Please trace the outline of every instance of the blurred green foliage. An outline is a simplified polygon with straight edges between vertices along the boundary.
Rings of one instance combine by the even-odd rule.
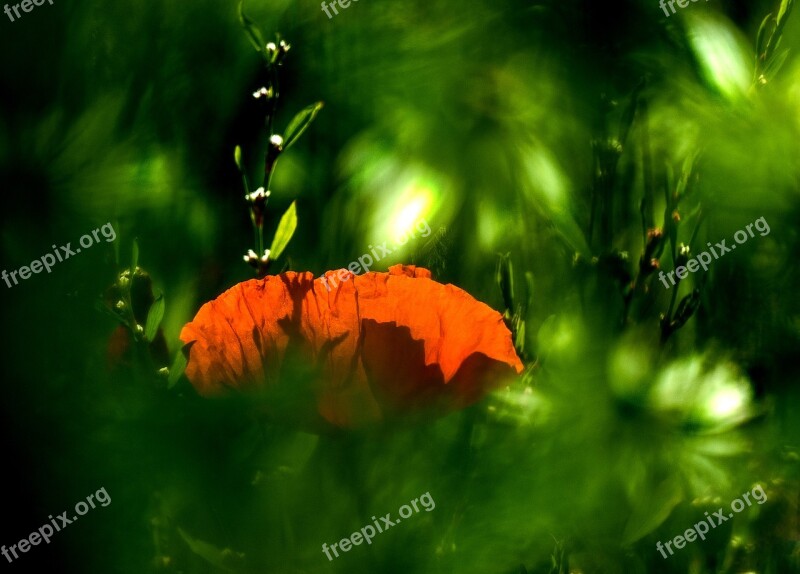
[[[374,268],[411,262],[431,268],[438,280],[457,284],[505,314],[530,367],[524,377],[463,412],[423,425],[316,436],[258,420],[246,401],[202,401],[180,377],[179,331],[201,304],[254,274],[241,259],[253,242],[237,164],[261,167],[269,144],[254,92],[265,83],[263,64],[242,27],[236,2],[114,2],[56,0],[14,22],[1,21],[0,164],[3,268],[10,271],[110,220],[119,236],[3,292],[6,473],[11,498],[0,543],[11,544],[97,487],[105,487],[114,502],[13,564],[22,571],[53,561],[62,571],[147,572],[352,572],[489,573],[800,572],[800,434],[797,360],[800,296],[798,216],[800,212],[800,16],[777,0],[698,2],[666,19],[654,0],[593,3],[588,0],[360,1],[330,21],[315,1],[249,0],[244,11],[267,35],[278,33],[293,46],[284,64],[275,126],[285,127],[308,102],[323,102],[294,123],[301,130],[311,111],[320,111],[312,126],[280,157],[265,222],[268,238],[275,235],[283,214],[296,209],[297,231],[281,252],[292,269],[319,273],[342,266],[424,218],[435,232],[414,239]],[[137,264],[152,281],[143,347],[117,361],[108,344],[116,325],[95,304],[126,268],[135,276]],[[654,547],[757,484],[763,484],[769,499],[665,561]],[[694,254],[764,216],[772,229],[666,291],[655,273],[675,268],[682,243]],[[320,549],[425,492],[431,492],[435,507],[329,563]],[[160,327],[173,369],[169,379],[141,360]]]

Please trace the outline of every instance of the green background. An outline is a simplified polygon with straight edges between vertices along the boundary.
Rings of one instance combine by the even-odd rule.
[[[291,201],[298,201],[298,230],[276,266],[322,273],[345,265],[422,217],[434,232],[414,239],[372,270],[402,262],[422,265],[502,312],[510,301],[529,372],[472,408],[424,424],[315,435],[274,423],[255,423],[246,404],[200,400],[184,379],[173,389],[141,365],[120,366],[109,359],[108,342],[116,323],[95,306],[126,265],[137,237],[139,262],[167,303],[162,326],[171,358],[179,350],[178,334],[200,305],[254,274],[242,261],[253,236],[232,149],[241,144],[251,181],[259,183],[267,137],[252,93],[265,82],[262,64],[239,24],[235,2],[53,1],[12,22],[0,13],[0,212],[2,269],[12,271],[110,221],[118,236],[2,292],[2,426],[5,487],[2,540],[7,547],[103,486],[113,499],[11,564],[0,562],[9,571],[107,572],[454,573],[800,572],[798,382],[800,147],[800,18],[792,12],[779,50],[790,49],[784,66],[753,88],[756,35],[763,17],[778,10],[778,2],[697,2],[666,19],[656,2],[359,0],[330,20],[313,1],[250,0],[244,9],[271,40],[277,32],[292,45],[282,70],[277,132],[305,105],[324,100],[323,111],[276,167],[267,219],[268,238]],[[763,216],[771,228],[682,283],[672,310],[697,286],[697,311],[664,341],[659,322],[673,295],[653,277],[627,308],[623,300],[643,252],[643,227],[664,227],[667,200],[696,152],[675,236],[698,252]],[[769,497],[665,561],[654,548],[760,483]],[[427,491],[437,504],[330,563],[319,550]],[[513,298],[496,281],[497,263],[506,252],[513,269]],[[621,135],[634,93],[639,104],[627,138]],[[659,266],[674,269],[666,248]]]

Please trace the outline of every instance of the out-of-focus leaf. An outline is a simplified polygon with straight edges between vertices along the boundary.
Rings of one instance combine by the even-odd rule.
[[[182,349],[179,349],[171,367],[170,366],[167,389],[173,388],[184,372],[187,365],[187,360]]]
[[[317,102],[300,111],[290,122],[285,131],[283,138],[283,149],[286,150],[297,140],[308,127],[315,118],[317,114],[324,106],[324,102]]]
[[[767,35],[767,29],[770,24],[773,24],[772,14],[768,14],[762,21],[757,34],[756,46],[757,54],[760,57],[766,51],[766,45],[765,43],[769,38],[774,30],[774,24],[771,32]]]
[[[649,495],[642,494],[635,502],[637,505],[633,510],[623,533],[623,544],[631,544],[655,529],[666,520],[676,505],[680,503],[683,498],[682,489],[675,479],[669,478],[657,486],[654,492]]]
[[[619,142],[624,146],[626,143],[629,132],[634,122],[639,101],[639,96],[646,85],[645,79],[643,78],[636,87],[631,95],[630,100],[624,110],[620,121],[619,132]]]
[[[273,428],[271,435],[280,432],[280,440],[273,440],[265,446],[262,455],[263,465],[269,476],[294,475],[298,474],[308,462],[312,456],[319,442],[319,436],[303,432],[290,432],[285,434]]]
[[[227,572],[236,572],[237,570],[233,567],[235,563],[241,562],[243,558],[243,554],[234,552],[229,549],[220,549],[213,545],[193,538],[180,528],[178,528],[178,532],[193,552],[204,559],[211,564]]]
[[[241,148],[238,144],[235,148],[234,153],[234,157],[236,165],[240,172],[243,172],[242,161],[242,152]]]
[[[244,14],[243,7],[243,0],[240,0],[238,7],[238,14],[240,22],[246,32],[251,43],[258,52],[265,54],[266,45],[261,31],[257,25],[248,17]]]
[[[683,197],[686,193],[691,175],[694,169],[694,165],[699,155],[699,150],[688,155],[684,160],[682,167],[682,172],[677,185],[676,194],[679,199]]]
[[[698,289],[694,289],[690,294],[685,296],[679,303],[675,313],[674,325],[674,329],[677,329],[683,326],[692,316],[700,304],[700,292]]]
[[[278,258],[285,249],[292,237],[297,227],[297,223],[296,202],[294,200],[281,219],[270,248],[270,258],[274,260]]]
[[[507,310],[514,310],[513,266],[510,257],[510,252],[500,256],[496,269],[496,281],[500,289]]]
[[[131,262],[130,273],[130,280],[132,285],[135,271],[138,265],[139,252],[138,239],[134,238],[133,242]]]
[[[706,83],[731,102],[744,101],[751,84],[752,77],[751,62],[752,52],[736,27],[728,20],[721,16],[707,12],[692,11],[686,14],[687,36],[691,47]]]
[[[242,464],[256,452],[263,441],[263,433],[258,422],[252,420],[246,430],[238,434],[229,447],[229,457],[231,462],[235,464]]]
[[[526,332],[525,330],[526,322],[521,316],[517,315],[514,322],[514,344],[516,349],[523,358],[525,355]]]
[[[121,241],[115,241],[113,242],[115,269],[119,270],[120,266],[119,248]],[[113,227],[115,230],[119,228],[119,224],[116,220]]]
[[[121,324],[127,326],[129,326],[125,318],[116,313],[111,310],[101,298],[100,298],[95,301],[95,309],[113,318]]]
[[[149,310],[146,321],[144,334],[145,338],[148,342],[153,341],[156,335],[165,311],[165,300],[163,294],[160,294],[155,300]]]
[[[790,12],[794,2],[794,0],[782,0],[776,20],[779,27],[783,24],[785,19]]]
[[[530,144],[521,147],[521,162],[527,175],[525,179],[526,195],[532,204],[536,205],[551,222],[553,226],[573,252],[585,255],[590,252],[586,236],[574,216],[573,201],[570,182],[557,162],[552,152],[540,145]]]
[[[786,49],[775,55],[770,60],[768,64],[764,70],[764,74],[769,78],[774,77],[779,71],[785,62],[788,56],[790,51]]]

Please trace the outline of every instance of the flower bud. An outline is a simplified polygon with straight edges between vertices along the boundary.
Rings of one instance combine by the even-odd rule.
[[[283,138],[279,135],[275,134],[270,137],[269,142],[269,147],[266,154],[265,163],[265,173],[270,174],[280,154],[283,150]]]
[[[268,88],[262,87],[254,92],[253,93],[253,97],[257,99],[263,98],[268,101],[274,97],[274,92],[272,87]]]

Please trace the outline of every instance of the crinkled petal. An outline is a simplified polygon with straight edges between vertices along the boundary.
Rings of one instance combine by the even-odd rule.
[[[233,390],[264,395],[267,410],[279,415],[302,418],[311,409],[334,426],[351,427],[424,408],[446,411],[468,405],[523,368],[501,315],[456,286],[434,282],[429,271],[419,267],[397,265],[385,273],[370,272],[358,277],[346,270],[331,271],[316,281],[310,273],[288,273],[240,283],[205,305],[180,334],[187,346],[189,359],[185,374],[202,396],[214,396]]]

